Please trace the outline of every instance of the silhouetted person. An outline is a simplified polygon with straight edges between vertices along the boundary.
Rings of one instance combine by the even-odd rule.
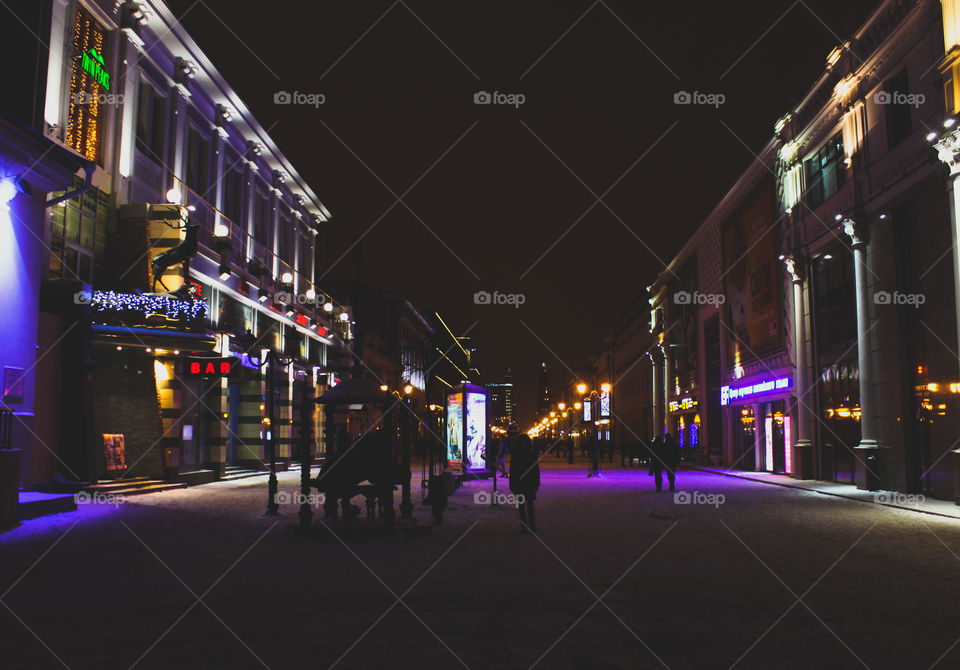
[[[658,461],[659,457],[660,442],[661,438],[657,436],[647,442],[646,447],[645,456],[647,460],[648,468],[648,475],[653,476],[655,472],[655,465]]]
[[[596,436],[592,436],[587,443],[588,459],[589,457],[588,477],[599,476],[600,448],[600,443]]]
[[[675,491],[675,474],[676,468],[680,460],[680,452],[679,447],[672,435],[668,432],[662,440],[660,440],[658,447],[655,451],[655,458],[654,469],[656,480],[656,490],[659,492],[662,488],[662,475],[664,471],[667,473],[670,491]]]
[[[540,484],[540,472],[537,458],[533,451],[530,438],[522,433],[511,446],[511,458],[509,484],[511,493],[517,496],[519,513],[521,522],[521,534],[529,531],[536,532],[536,526],[534,506],[534,500]]]

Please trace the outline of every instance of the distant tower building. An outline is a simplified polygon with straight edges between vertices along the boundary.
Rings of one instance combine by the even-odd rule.
[[[502,383],[491,383],[487,385],[490,392],[490,400],[494,419],[499,420],[504,419],[509,422],[513,420],[512,381],[512,374],[509,367]]]
[[[548,371],[546,361],[540,360],[540,373],[538,393],[537,408],[538,416],[543,416],[550,412],[550,402],[549,379]]]
[[[512,397],[513,384],[512,383],[512,373],[509,367],[504,378],[504,399],[506,416],[512,421],[514,417],[514,413]]]

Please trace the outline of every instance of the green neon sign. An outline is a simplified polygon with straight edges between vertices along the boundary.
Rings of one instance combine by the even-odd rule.
[[[98,85],[99,85],[105,90],[110,91],[110,74],[106,71],[105,66],[104,58],[95,48],[91,47],[87,52],[83,52],[82,57],[82,69],[90,75]]]

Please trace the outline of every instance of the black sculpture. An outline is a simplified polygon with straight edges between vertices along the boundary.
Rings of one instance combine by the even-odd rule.
[[[175,265],[189,262],[198,253],[198,234],[199,226],[185,221],[183,225],[175,228],[186,230],[185,238],[177,245],[157,255],[151,262],[151,267],[153,274],[153,287],[154,291],[158,281],[166,291],[171,290],[162,282],[162,276],[167,269]],[[184,271],[183,275],[186,282],[188,272]]]

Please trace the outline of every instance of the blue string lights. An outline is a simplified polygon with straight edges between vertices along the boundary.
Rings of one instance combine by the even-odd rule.
[[[141,315],[145,318],[156,315],[160,315],[170,320],[185,320],[192,321],[206,317],[208,310],[208,304],[202,299],[189,299],[185,300],[167,295],[152,295],[133,293],[119,293],[112,291],[94,291],[90,301],[91,308],[97,313],[116,312],[132,312]]]

